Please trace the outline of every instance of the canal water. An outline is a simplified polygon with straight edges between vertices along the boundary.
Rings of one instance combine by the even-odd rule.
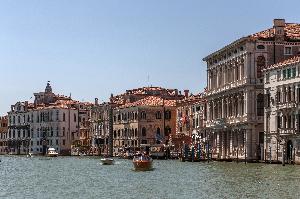
[[[288,165],[284,167],[280,165],[250,164],[236,163],[210,162],[195,163],[187,162],[182,163],[177,160],[155,160],[154,163],[155,170],[147,172],[136,172],[132,170],[133,166],[131,160],[121,160],[117,159],[116,164],[111,166],[105,166],[101,164],[98,158],[61,157],[57,158],[44,158],[38,157],[30,158],[14,156],[0,156],[0,198],[53,198],[57,199],[80,198],[135,198],[139,199],[156,198],[162,199],[189,198],[300,198],[300,166],[296,166]]]

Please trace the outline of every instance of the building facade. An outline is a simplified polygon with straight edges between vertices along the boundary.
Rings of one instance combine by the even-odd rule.
[[[169,142],[169,135],[176,133],[176,111],[175,105],[169,106],[171,102],[176,103],[176,101],[185,98],[178,89],[168,89],[160,87],[152,87],[145,87],[129,90],[122,94],[110,97],[110,105],[112,106],[113,138],[114,155],[120,151],[124,151],[125,148],[134,148],[138,147],[142,144],[167,143]]]
[[[115,106],[115,104],[109,102],[105,102],[100,104],[99,105],[98,100],[96,97],[95,102],[95,103],[92,108],[91,113],[91,127],[92,141],[92,145],[93,151],[97,151],[97,153],[105,154],[113,157],[113,109]],[[97,150],[101,150],[101,152],[99,151]]]
[[[71,152],[71,146],[74,140],[78,139],[79,131],[78,114],[78,110],[77,106],[78,102],[73,100],[69,97],[54,94],[48,81],[45,91],[34,94],[35,98],[34,103],[22,102],[18,102],[11,106],[11,110],[8,113],[8,132],[7,139],[8,153],[15,154],[26,154],[30,153],[35,154],[45,154],[50,147],[54,148],[61,154],[69,155]]]
[[[139,148],[143,144],[147,144],[151,145],[158,144],[168,144],[170,136],[175,134],[176,130],[176,100],[166,100],[161,97],[155,96],[149,96],[131,103],[125,103],[124,105],[117,107],[113,110],[113,144],[115,153],[126,150],[127,147],[133,149]]]
[[[296,57],[289,59],[274,65],[272,65],[264,70],[266,104],[265,102],[265,152],[266,150],[265,159],[267,161],[273,162],[294,163],[300,164],[300,85],[300,57],[296,55]]]
[[[4,117],[0,117],[0,154],[6,154],[7,152],[7,140],[8,124],[8,120],[7,116],[2,116]]]
[[[233,159],[237,158],[252,161],[263,159],[264,135],[264,102],[263,79],[262,69],[269,65],[275,64],[299,53],[299,38],[300,24],[286,23],[284,19],[275,19],[273,27],[268,29],[239,39],[202,59],[207,62],[207,90],[205,94],[207,101],[207,117],[206,126],[212,150],[213,158],[222,159]]]
[[[204,141],[205,137],[206,137],[205,132],[205,109],[206,103],[203,97],[202,98],[202,94],[197,94],[199,95],[194,95],[186,96],[186,98],[177,102],[177,117],[176,134],[191,137],[194,143],[202,141]]]

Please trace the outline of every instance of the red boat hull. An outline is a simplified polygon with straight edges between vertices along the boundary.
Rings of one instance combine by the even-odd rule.
[[[134,166],[135,170],[139,171],[143,171],[152,170],[152,160],[150,161],[146,161],[136,160],[138,161],[133,161]]]

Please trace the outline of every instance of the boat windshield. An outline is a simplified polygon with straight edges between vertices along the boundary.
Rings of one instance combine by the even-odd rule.
[[[134,159],[136,161],[148,161],[152,159],[148,156],[141,155],[139,156],[135,156]]]

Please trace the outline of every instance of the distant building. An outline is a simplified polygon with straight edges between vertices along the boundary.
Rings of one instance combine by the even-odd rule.
[[[136,148],[141,146],[141,144],[168,144],[171,134],[175,135],[176,129],[176,101],[184,98],[184,96],[179,93],[177,89],[167,89],[159,87],[144,87],[139,89],[128,90],[123,94],[115,96],[112,95],[110,99],[110,103],[114,104],[113,113],[113,142],[114,152],[116,153],[127,148]]]
[[[275,64],[298,54],[300,45],[300,24],[290,23],[285,23],[285,19],[275,19],[272,28],[241,38],[229,44],[204,58],[203,60],[207,62],[207,83],[208,87],[206,92],[207,108],[207,118],[206,125],[212,151],[213,158],[220,159],[233,159],[237,157],[240,159],[247,159],[247,161],[253,161],[263,159],[264,143],[264,86],[262,69],[269,65]]]
[[[7,152],[7,140],[8,124],[8,120],[7,116],[2,116],[4,117],[0,117],[0,154],[6,154]]]
[[[100,153],[102,154],[106,154],[112,156],[113,154],[113,121],[112,123],[113,118],[112,114],[113,108],[115,104],[108,102],[106,102],[99,104],[98,100],[96,97],[95,102],[95,103],[92,108],[91,113],[91,130],[90,130],[92,137],[92,142],[91,146],[93,151],[97,151],[97,154],[99,154],[99,147],[101,151]]]
[[[79,123],[78,119],[79,117],[78,102],[73,100],[69,97],[54,94],[49,82],[48,82],[44,92],[34,93],[35,98],[34,103],[22,102],[18,102],[11,106],[11,110],[8,113],[8,133],[7,138],[8,152],[14,154],[25,154],[29,153],[38,154],[44,154],[47,152],[47,148],[52,147],[56,149],[61,154],[70,154],[73,141],[77,139],[79,131]]]
[[[205,136],[206,138],[205,131],[205,108],[206,104],[205,100],[202,95],[203,94],[199,94],[197,95],[189,95],[184,99],[177,102],[177,128],[176,133],[178,136],[182,135],[190,137],[194,142],[194,143],[202,141],[205,141]]]
[[[300,100],[300,56],[294,57],[270,66],[264,70],[265,83],[264,88],[266,98],[265,109],[265,148],[266,152],[265,157],[267,161],[278,162],[284,162],[288,163],[295,162],[300,164],[300,106],[299,108]]]

